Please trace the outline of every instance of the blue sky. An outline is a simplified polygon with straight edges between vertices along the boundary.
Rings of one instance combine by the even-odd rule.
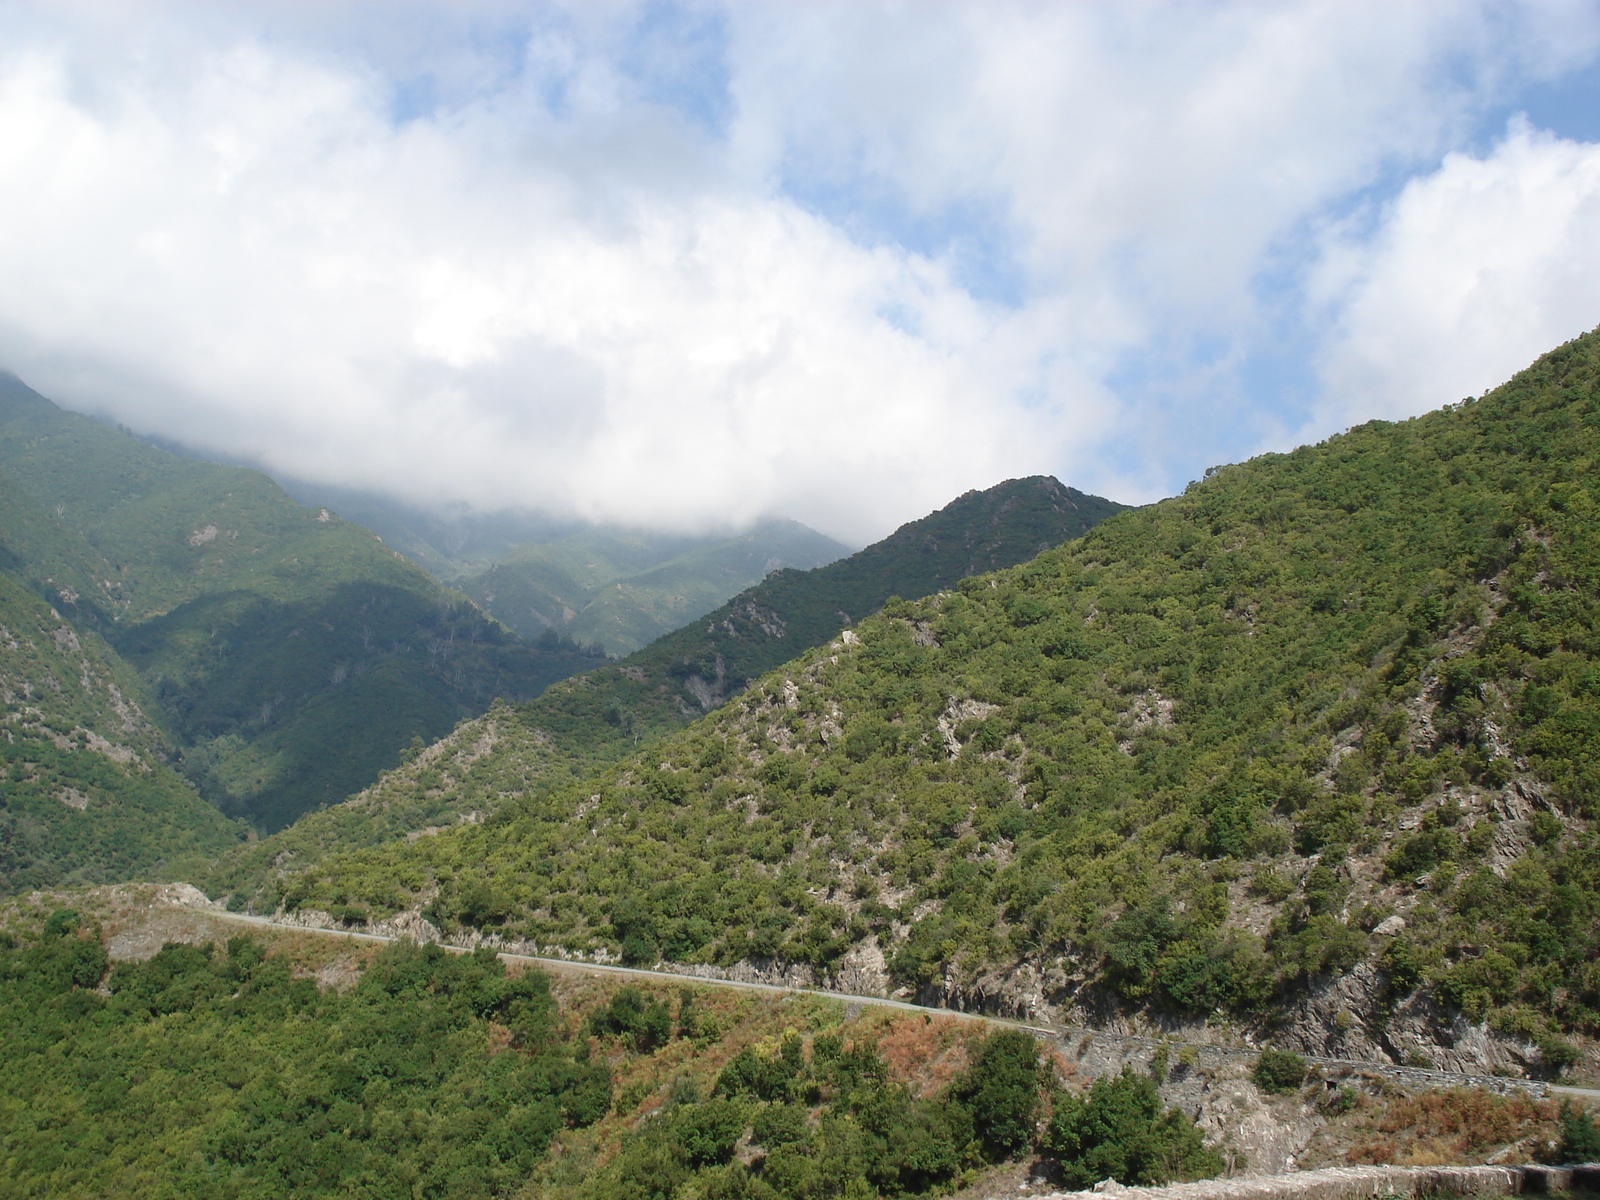
[[[1141,502],[1174,492],[1211,465],[1321,437],[1369,417],[1402,418],[1495,385],[1549,347],[1600,323],[1600,8],[1593,3],[807,3],[8,4],[0,19],[0,361],[50,395],[142,430],[295,475],[392,492],[416,503],[511,507],[674,528],[729,526],[777,513],[862,543],[972,487],[1043,470],[1090,491]]]

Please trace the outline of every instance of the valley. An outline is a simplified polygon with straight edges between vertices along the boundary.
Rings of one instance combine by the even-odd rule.
[[[259,472],[186,460],[90,418],[63,411],[13,377],[0,378],[0,472],[8,519],[3,531],[6,571],[85,634],[98,638],[138,681],[146,712],[166,741],[161,771],[179,771],[214,807],[268,831],[353,792],[398,760],[407,744],[432,741],[500,695],[523,700],[597,660],[595,655],[555,636],[527,644],[363,530],[325,509],[299,506]]]
[[[755,585],[776,569],[810,570],[850,553],[845,546],[794,521],[769,518],[740,533],[678,534],[567,521],[516,512],[494,514],[431,512],[368,493],[286,479],[282,484],[301,504],[327,506],[374,532],[448,586],[458,589],[519,635],[534,640],[550,632],[624,657]]]
[[[1115,1012],[1200,1020],[1222,1013],[1304,1050],[1537,1073],[1584,1056],[1574,1041],[1594,1007],[1596,852],[1587,798],[1596,756],[1588,678],[1595,572],[1582,467],[1592,452],[1595,339],[1565,346],[1485,399],[1408,423],[1367,425],[1317,446],[1218,470],[1173,501],[1111,518],[1067,546],[923,600],[898,602],[760,680],[726,707],[565,787],[528,787],[526,742],[495,742],[461,774],[428,773],[417,790],[449,796],[471,776],[497,778],[503,800],[479,820],[328,857],[245,902],[305,910],[355,909],[372,921],[416,913],[449,938],[471,932],[505,947],[796,983],[879,989],[950,1006],[1092,1025]],[[1484,1028],[1471,1046],[1456,1046],[1455,1013]]]
[[[1599,710],[1593,685],[1600,582],[1589,471],[1600,444],[1600,334],[1564,344],[1491,394],[1405,422],[1369,422],[1315,445],[1214,469],[1179,496],[1136,510],[1033,476],[968,494],[851,556],[767,573],[772,538],[810,533],[761,526],[747,542],[617,547],[612,534],[562,534],[463,583],[523,562],[529,589],[611,555],[600,590],[654,573],[665,595],[691,592],[674,571],[755,582],[681,627],[611,660],[547,627],[531,641],[363,528],[294,501],[259,473],[181,460],[10,385],[0,425],[0,671],[6,717],[0,986],[35,1017],[0,1031],[41,1112],[98,1083],[55,1076],[47,1046],[92,1047],[166,1115],[108,1159],[58,1158],[83,1188],[226,1173],[228,1194],[329,1193],[381,1176],[379,1145],[440,1195],[919,1195],[1028,1177],[1085,1186],[1107,1169],[1137,1180],[1491,1153],[1519,1163],[1588,1145],[1581,1087],[1600,1082]],[[1109,1167],[1086,1133],[1098,1104],[1130,1106],[1165,1137],[1162,1165]],[[217,1125],[149,1089],[156,1036],[185,1044],[216,1080]],[[288,1016],[330,1037],[285,1110],[243,1062],[269,1044],[280,1076],[296,1054]],[[382,1067],[409,1012],[452,1050],[429,1066]],[[466,1106],[430,1127],[406,1126],[394,1104]],[[7,1147],[43,1147],[16,1111],[2,1122]],[[1263,1062],[1297,1064],[1282,1092]],[[181,1143],[182,1169],[149,1165]]]

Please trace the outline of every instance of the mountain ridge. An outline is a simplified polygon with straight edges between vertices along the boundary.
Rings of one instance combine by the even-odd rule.
[[[219,864],[208,887],[231,891],[268,886],[281,853],[296,871],[338,847],[369,846],[464,821],[476,821],[508,798],[559,786],[576,775],[626,755],[638,744],[682,728],[718,701],[718,694],[693,665],[697,660],[723,664],[717,690],[738,690],[727,667],[753,674],[784,661],[800,646],[828,639],[847,622],[840,605],[868,612],[895,592],[955,578],[979,554],[986,561],[1023,558],[1124,506],[1065,487],[1048,477],[1030,477],[970,493],[845,559],[808,572],[780,571],[715,611],[621,661],[561,682],[529,705],[498,705],[343,805],[331,807]]]
[[[9,569],[80,629],[101,636],[143,679],[150,716],[168,736],[175,763],[218,806],[270,830],[319,805],[341,800],[375,778],[413,738],[431,740],[487,706],[497,693],[523,700],[596,660],[575,644],[553,637],[530,646],[375,537],[324,508],[301,507],[261,472],[186,459],[94,419],[63,410],[12,375],[0,376],[0,537]]]
[[[728,707],[563,789],[525,793],[475,824],[335,857],[282,881],[284,908],[420,912],[442,930],[567,954],[897,988],[944,1003],[1037,1014],[1198,1020],[1213,1014],[1295,1033],[1306,1048],[1391,1061],[1397,1055],[1547,1073],[1572,1060],[1567,1035],[1600,1027],[1600,854],[1594,797],[1600,790],[1600,561],[1592,536],[1600,511],[1588,483],[1600,446],[1600,333],[1563,345],[1484,398],[1403,422],[1370,422],[1319,444],[1218,469],[1170,501],[1113,517],[1057,550],[920,601],[900,602],[766,676]]]

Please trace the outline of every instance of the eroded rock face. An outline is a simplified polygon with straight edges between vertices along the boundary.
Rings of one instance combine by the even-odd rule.
[[[1235,1162],[1235,1169],[1251,1176],[1297,1170],[1299,1157],[1324,1121],[1314,1110],[1296,1097],[1266,1098],[1241,1074],[1213,1079],[1197,1076],[1191,1082],[1170,1083],[1161,1089],[1164,1100],[1189,1114],[1209,1142]]]
[[[743,959],[727,968],[701,964],[682,964],[662,963],[659,969],[693,978],[710,979],[804,989],[821,987],[814,970],[808,965],[765,959]]]
[[[160,886],[154,894],[154,904],[201,910],[217,910],[221,907],[211,900],[199,889],[187,883],[179,882]]]
[[[1417,994],[1397,1005],[1385,1031],[1385,1040],[1396,1062],[1429,1063],[1440,1069],[1480,1074],[1508,1073],[1515,1075],[1535,1073],[1541,1063],[1538,1048],[1494,1031],[1485,1024],[1475,1023],[1462,1014],[1451,1014],[1425,995]]]
[[[1383,1005],[1385,977],[1369,962],[1362,962],[1346,975],[1326,979],[1313,986],[1294,1007],[1273,1041],[1281,1047],[1307,1054],[1385,1063],[1395,1061],[1384,1041],[1385,1012]]]
[[[891,984],[882,950],[873,939],[854,946],[841,960],[833,984],[834,990],[861,996],[886,996]]]
[[[1011,968],[989,971],[968,981],[958,981],[946,978],[921,991],[917,997],[917,1003],[1021,1020],[1055,1020],[1056,1008],[1047,998],[1052,983],[1058,983],[1032,964],[1024,963]]]
[[[1105,1034],[1149,1038],[1170,1038],[1202,1045],[1271,1046],[1309,1055],[1371,1064],[1378,1068],[1415,1066],[1478,1076],[1537,1077],[1542,1067],[1538,1047],[1446,1009],[1421,992],[1395,1002],[1386,996],[1387,976],[1369,959],[1342,976],[1328,976],[1315,981],[1287,1013],[1262,1026],[1126,1009],[1105,987],[1090,986],[1082,974],[1069,973],[1066,965],[1013,964],[964,979],[946,976],[906,998],[926,1005],[1055,1026],[1097,1029]],[[862,994],[874,994],[863,988],[850,988]]]
[[[442,935],[439,929],[416,912],[403,912],[392,918],[374,923],[371,930],[384,936],[410,939],[422,943],[442,940]]]

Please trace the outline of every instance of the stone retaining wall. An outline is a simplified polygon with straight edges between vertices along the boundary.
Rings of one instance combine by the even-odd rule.
[[[1396,1167],[1386,1166],[1336,1168],[1251,1178],[1223,1178],[1152,1188],[1127,1188],[1108,1181],[1089,1191],[1050,1193],[1037,1200],[1093,1200],[1113,1193],[1123,1200],[1363,1200],[1385,1196],[1488,1196],[1527,1193],[1544,1194],[1580,1189],[1600,1192],[1600,1163],[1565,1167],[1533,1166]]]
[[[1056,1048],[1091,1077],[1117,1073],[1125,1064],[1144,1070],[1164,1045],[1174,1066],[1178,1064],[1179,1050],[1191,1052],[1194,1069],[1215,1071],[1225,1066],[1256,1058],[1260,1048],[1172,1042],[1160,1039],[1077,1028],[1027,1026],[1033,1034],[1054,1043]],[[1378,1062],[1303,1055],[1308,1064],[1331,1073],[1375,1075],[1414,1088],[1474,1087],[1500,1094],[1521,1091],[1542,1099],[1549,1092],[1546,1084],[1537,1080],[1441,1071]]]

